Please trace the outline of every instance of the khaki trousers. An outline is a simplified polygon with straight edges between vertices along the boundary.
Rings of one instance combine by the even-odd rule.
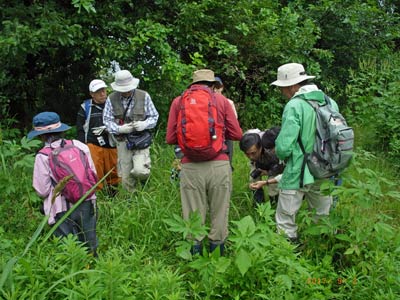
[[[232,185],[232,173],[229,161],[205,161],[207,162],[189,163],[182,164],[180,188],[183,217],[185,220],[189,219],[190,213],[197,211],[201,215],[202,224],[206,223],[207,212],[209,211],[210,217],[210,230],[208,236],[209,240],[217,244],[223,243],[226,239],[228,235],[228,218]],[[203,240],[204,236],[199,237],[194,237],[199,241]]]
[[[278,232],[283,232],[290,238],[297,238],[297,227],[295,220],[296,215],[302,204],[303,198],[305,197],[310,210],[315,209],[317,214],[313,218],[316,223],[320,217],[329,215],[330,207],[332,203],[332,197],[322,195],[320,191],[320,186],[323,181],[319,180],[313,184],[307,185],[305,187],[298,190],[281,190],[279,194],[279,198],[275,216],[277,225]]]
[[[127,190],[131,192],[135,192],[135,185],[137,180],[145,180],[150,176],[151,165],[150,152],[149,148],[138,150],[128,150],[125,141],[120,141],[117,143],[118,157],[118,173],[122,180],[122,186]]]

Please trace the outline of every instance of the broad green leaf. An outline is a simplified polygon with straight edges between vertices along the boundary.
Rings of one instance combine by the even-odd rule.
[[[244,249],[240,250],[235,260],[235,264],[236,264],[242,276],[246,273],[251,266],[252,265],[250,256]]]
[[[334,238],[338,238],[337,239],[349,242],[352,242],[352,238],[344,234],[338,234],[334,236],[336,237]]]
[[[289,275],[282,274],[277,276],[276,275],[275,282],[278,284],[282,284],[287,288],[285,289],[290,290],[292,287],[292,280]]]
[[[219,273],[225,273],[230,265],[231,265],[231,259],[230,259],[226,257],[219,257],[215,266],[216,268],[216,272]]]

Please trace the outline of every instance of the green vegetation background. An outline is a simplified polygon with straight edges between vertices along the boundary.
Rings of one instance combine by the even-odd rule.
[[[399,5],[396,1],[198,1],[116,1],[110,2],[87,0],[57,1],[1,1],[0,20],[0,112],[0,218],[0,298],[11,299],[400,299],[399,168],[400,143],[398,118],[400,109]],[[356,155],[352,165],[344,174],[344,186],[336,189],[326,185],[326,190],[340,196],[340,202],[328,219],[314,226],[306,209],[299,214],[298,222],[304,243],[302,249],[295,249],[275,232],[272,210],[267,206],[255,210],[247,187],[248,175],[247,159],[235,148],[234,188],[230,212],[231,230],[226,257],[191,258],[183,236],[203,231],[196,217],[185,223],[180,217],[179,188],[168,180],[174,153],[164,142],[166,122],[170,101],[190,83],[192,70],[202,67],[212,68],[227,84],[226,94],[237,103],[240,121],[244,130],[255,126],[264,129],[279,123],[285,101],[269,84],[276,76],[276,69],[280,64],[293,61],[305,64],[309,74],[317,75],[317,84],[338,102],[349,123],[356,128]],[[49,230],[39,212],[41,202],[31,187],[34,152],[40,147],[38,141],[28,141],[23,137],[29,129],[32,116],[43,109],[57,111],[65,122],[73,125],[79,104],[87,95],[87,84],[95,77],[101,77],[109,83],[113,80],[108,70],[114,60],[141,79],[140,87],[149,91],[160,113],[160,122],[155,132],[156,138],[151,150],[153,170],[149,181],[143,189],[133,196],[122,192],[113,200],[100,193],[98,204],[99,259],[95,261],[72,238],[62,242],[44,239]]]

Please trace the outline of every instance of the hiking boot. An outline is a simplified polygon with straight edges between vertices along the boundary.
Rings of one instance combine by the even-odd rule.
[[[192,256],[197,255],[197,254],[201,256],[203,255],[202,243],[200,242],[198,243],[196,243],[191,247],[190,252]]]
[[[220,244],[215,244],[217,243],[210,242],[210,253],[214,252],[215,250],[219,248],[219,250],[220,256],[224,256],[224,249],[225,251],[224,243]]]
[[[297,237],[288,237],[288,241],[293,244],[297,245],[299,242],[299,238]]]

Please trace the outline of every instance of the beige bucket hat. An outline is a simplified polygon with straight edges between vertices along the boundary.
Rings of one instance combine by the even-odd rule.
[[[193,79],[192,84],[196,83],[197,82],[207,81],[208,82],[213,82],[217,81],[215,79],[214,73],[212,70],[206,69],[201,69],[193,72]]]
[[[309,79],[315,78],[315,76],[311,76],[307,75],[304,68],[302,64],[294,63],[289,63],[283,65],[278,68],[277,75],[277,80],[271,83],[271,85],[274,85],[280,87],[285,87],[294,85],[303,81]]]

